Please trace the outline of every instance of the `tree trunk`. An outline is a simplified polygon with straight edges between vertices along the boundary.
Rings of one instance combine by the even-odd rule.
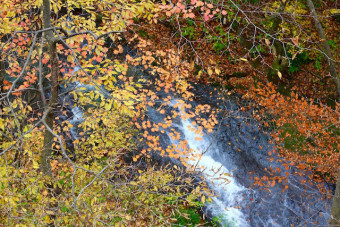
[[[5,65],[3,61],[1,59],[0,62],[0,92],[3,92],[4,91],[3,88],[5,77]],[[3,105],[2,102],[1,104],[0,102],[0,109]]]
[[[6,64],[6,59],[1,59],[1,55],[0,57],[0,86],[2,86],[5,79],[6,73],[5,62]],[[6,43],[8,40],[8,35],[5,35],[5,36],[0,39],[0,40],[2,43]],[[1,91],[1,87],[0,89]]]
[[[340,168],[339,171],[338,176],[335,193],[333,198],[333,202],[331,210],[331,216],[329,224],[329,226],[340,226]]]
[[[53,130],[53,125],[55,109],[57,104],[58,96],[58,89],[59,83],[58,85],[59,69],[59,62],[57,53],[56,44],[54,40],[54,35],[52,30],[46,31],[46,36],[48,47],[48,53],[50,57],[51,71],[51,75],[50,79],[51,87],[50,96],[47,108],[50,110],[45,120],[47,125]],[[54,135],[46,129],[45,129],[43,146],[43,150],[41,162],[41,169],[44,174],[51,175],[51,168],[49,159],[52,152],[52,147]],[[44,28],[51,28],[51,19],[50,0],[43,0],[43,22]]]
[[[5,77],[5,67],[4,62],[0,60],[0,85],[4,85],[3,84]]]
[[[307,2],[308,7],[311,13],[312,14],[316,29],[322,41],[323,50],[325,55],[326,55],[329,67],[329,71],[336,85],[336,86],[338,98],[339,101],[340,95],[340,79],[336,71],[335,65],[333,60],[332,59],[332,55],[330,47],[327,41],[326,36],[324,32],[323,28],[320,21],[319,22],[318,16],[315,10],[314,4],[313,4],[312,0],[306,0]]]

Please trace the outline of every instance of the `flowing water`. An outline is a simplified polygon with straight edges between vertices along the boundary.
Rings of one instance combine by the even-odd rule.
[[[240,226],[248,226],[248,223],[244,215],[240,209],[235,208],[241,200],[242,193],[247,191],[247,189],[238,183],[235,178],[231,177],[232,173],[227,167],[223,165],[223,160],[216,160],[213,158],[214,154],[218,154],[220,152],[210,137],[203,132],[197,133],[190,129],[194,128],[197,129],[192,123],[190,119],[185,119],[181,118],[179,124],[175,125],[176,128],[181,131],[183,135],[183,139],[187,141],[188,146],[193,153],[204,153],[200,159],[196,161],[189,161],[188,164],[193,165],[199,164],[199,172],[202,172],[209,185],[215,192],[219,194],[219,197],[213,197],[213,203],[207,205],[207,210],[213,217],[220,217],[220,223],[224,225],[229,225],[233,223],[237,224]],[[197,139],[199,133],[203,133],[203,136],[201,140]],[[172,143],[176,144],[176,141],[172,140],[171,136],[167,134]],[[224,175],[223,179],[216,177],[221,174]],[[173,100],[172,104],[176,103],[176,100]],[[180,107],[178,107],[178,111],[181,112]]]
[[[269,138],[262,131],[257,123],[253,121],[245,121],[244,114],[238,111],[238,106],[231,101],[223,107],[225,111],[233,111],[235,115],[224,118],[220,115],[221,127],[213,133],[199,132],[203,134],[202,140],[196,140],[197,134],[190,129],[195,127],[190,119],[177,118],[171,126],[181,134],[181,139],[186,141],[192,153],[203,154],[199,161],[200,174],[203,174],[208,184],[219,195],[213,198],[213,202],[206,206],[206,212],[211,218],[216,217],[222,226],[238,226],[242,227],[253,226],[326,226],[329,215],[329,201],[311,184],[304,185],[300,183],[301,179],[290,173],[288,180],[289,189],[282,192],[284,185],[278,184],[270,188],[270,192],[254,187],[250,177],[260,177],[266,175],[265,168],[283,168],[281,163],[268,161],[268,152],[273,148],[269,142]],[[84,116],[81,108],[69,106],[73,116],[69,121],[76,126],[82,121]],[[150,108],[147,114],[150,120],[157,122],[162,122],[165,116]],[[166,135],[159,135],[163,147],[178,143],[169,136],[169,128]],[[216,98],[209,96],[202,100],[200,104],[210,103],[217,103]],[[207,96],[206,88],[197,89],[197,95]],[[219,179],[215,173],[218,169],[224,175],[224,179]],[[72,129],[73,140],[78,138],[76,127]],[[174,110],[175,98],[167,108]],[[87,85],[75,84],[76,87],[83,86],[87,89],[93,89]],[[196,165],[193,161],[187,164]],[[292,173],[296,169],[287,170]],[[193,105],[199,104],[197,100]],[[287,174],[283,170],[282,175]]]
[[[282,163],[270,162],[268,153],[273,147],[269,144],[269,139],[261,130],[255,121],[245,121],[245,115],[237,111],[232,117],[221,119],[221,128],[210,134],[203,132],[198,133],[190,129],[197,128],[196,124],[192,124],[192,120],[179,117],[173,121],[172,127],[181,134],[180,140],[186,140],[191,153],[204,154],[199,160],[199,172],[203,174],[209,185],[219,195],[213,198],[213,202],[206,207],[206,213],[220,222],[222,226],[327,226],[330,201],[325,198],[313,184],[302,184],[300,180],[307,180],[306,176],[298,177],[292,173],[299,170],[293,169],[284,170]],[[264,168],[282,168],[281,176],[289,172],[288,183],[289,188],[283,192],[284,185],[278,183],[268,191],[254,187],[250,177],[261,177],[267,174]],[[148,115],[153,122],[161,122],[165,115],[161,115],[156,111],[150,109]],[[179,143],[168,134],[172,131],[168,129],[167,138],[160,139],[166,145]],[[218,178],[215,173],[218,169],[220,173],[226,173],[228,182]],[[238,109],[236,104],[230,102],[227,111],[234,111]],[[205,101],[210,104],[215,101],[209,98]],[[198,134],[203,134],[202,140],[197,140]],[[176,99],[169,104],[172,109]],[[188,164],[195,165],[193,160]],[[204,88],[202,93],[207,93]],[[178,108],[178,112],[182,111]]]

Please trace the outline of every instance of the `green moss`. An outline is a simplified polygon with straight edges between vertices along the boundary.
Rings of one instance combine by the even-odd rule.
[[[143,30],[139,30],[139,33],[141,37],[149,37],[148,33],[147,32]]]
[[[178,213],[174,216],[177,220],[176,224],[173,226],[195,226],[201,222],[201,216],[197,210],[198,209],[193,208],[190,208],[186,209],[180,210],[180,213]]]
[[[283,141],[283,143],[285,148],[289,150],[296,151],[298,151],[303,154],[305,154],[308,152],[303,150],[303,144],[306,140],[306,138],[302,135],[299,132],[295,126],[291,124],[287,123],[288,124],[285,124],[279,129],[283,131],[281,134],[281,138],[285,139]]]
[[[294,73],[300,70],[298,69],[304,64],[308,63],[310,60],[309,56],[306,51],[303,51],[294,58],[294,60],[293,61],[292,56],[289,52],[288,55],[291,60],[291,63],[289,68],[289,72],[292,73]]]

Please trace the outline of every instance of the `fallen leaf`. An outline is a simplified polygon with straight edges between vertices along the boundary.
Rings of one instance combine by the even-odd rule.
[[[265,42],[267,46],[270,46],[271,42],[267,39],[265,39]]]
[[[277,73],[279,78],[282,79],[282,74],[279,70],[278,73]]]
[[[208,70],[208,74],[211,76],[213,73],[212,69],[210,67]]]

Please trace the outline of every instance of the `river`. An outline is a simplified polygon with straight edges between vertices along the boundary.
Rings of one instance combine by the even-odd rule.
[[[171,127],[166,129],[166,134],[159,133],[161,144],[164,148],[172,144],[179,144],[169,134],[172,128],[180,133],[180,140],[186,140],[189,148],[194,154],[203,153],[199,163],[199,169],[198,174],[203,174],[210,188],[217,192],[218,196],[212,198],[213,202],[206,205],[205,210],[207,215],[211,218],[216,217],[222,226],[238,226],[243,227],[252,226],[326,226],[329,217],[330,201],[326,199],[312,183],[306,185],[300,183],[302,178],[289,173],[288,182],[288,189],[282,192],[284,185],[278,183],[273,187],[269,187],[270,191],[254,186],[251,177],[261,177],[267,174],[265,170],[271,167],[283,169],[280,174],[285,175],[287,171],[291,173],[298,170],[293,168],[285,171],[282,163],[274,161],[278,158],[267,154],[274,148],[269,142],[269,138],[257,122],[252,120],[249,113],[240,111],[240,105],[232,97],[226,102],[221,103],[218,92],[211,87],[204,85],[196,85],[194,89],[195,96],[199,98],[190,103],[194,106],[201,104],[208,104],[218,110],[219,127],[215,127],[215,132],[209,133],[200,130],[199,134],[203,135],[201,140],[195,139],[198,135],[189,128],[197,128],[192,119],[185,119],[178,117],[173,122]],[[84,116],[80,107],[70,105],[71,122],[75,127],[81,122]],[[161,114],[153,108],[149,108],[146,114],[149,120],[157,123],[162,122],[167,113]],[[173,99],[168,106],[169,110],[181,112],[180,107],[174,107],[179,97],[173,95]],[[227,175],[228,183],[215,177],[216,169]],[[72,129],[72,138],[77,140],[77,126]],[[83,84],[77,83],[76,87],[83,86],[87,89],[95,89]],[[275,157],[273,162],[268,161],[270,157]],[[193,161],[187,164],[196,165]],[[224,113],[234,113],[227,115]]]

